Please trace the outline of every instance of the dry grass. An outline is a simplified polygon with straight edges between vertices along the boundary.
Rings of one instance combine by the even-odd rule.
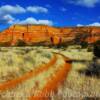
[[[35,77],[32,78],[26,81],[14,88],[3,92],[0,96],[0,100],[28,100],[28,98],[27,98],[30,94],[31,92],[32,94],[31,89],[32,91],[32,88],[34,93],[34,89],[40,90],[43,89],[46,84],[49,78],[50,80],[51,76],[52,76],[56,75],[54,74],[59,68],[60,70],[60,66],[65,63],[61,56],[58,56],[59,59],[57,61],[53,66],[51,66],[49,70],[45,71],[42,73],[41,73]],[[43,56],[44,57],[48,58],[49,60],[51,57],[48,52],[46,55],[46,51],[44,52],[43,50],[42,52],[40,51],[36,51],[39,52],[41,52],[41,54],[42,55],[41,60]],[[45,60],[44,58],[43,62]],[[14,95],[16,96],[13,96]]]
[[[100,79],[94,76],[90,77],[86,76],[85,74],[81,74],[80,71],[82,70],[86,70],[90,65],[92,62],[93,57],[93,53],[91,52],[87,52],[87,50],[85,49],[78,49],[72,48],[74,49],[67,49],[67,47],[64,51],[62,50],[56,52],[59,52],[72,59],[73,60],[72,67],[72,68],[69,74],[64,83],[65,84],[61,86],[58,90],[57,96],[56,94],[52,99],[53,100],[83,100],[83,98],[88,97],[96,98],[96,97],[100,98]],[[89,100],[91,99],[87,99],[85,100]],[[100,99],[95,99],[98,100]],[[94,98],[93,100],[95,100]]]
[[[49,52],[47,52],[45,51],[32,48],[27,48],[29,47],[25,48],[24,47],[22,48],[17,47],[11,48],[12,47],[6,48],[4,48],[4,47],[0,49],[0,83],[4,82],[5,81],[13,79],[22,75],[23,74],[24,74],[29,71],[32,70],[41,65],[48,63],[52,56],[53,55]]]
[[[58,94],[57,94],[52,97],[52,100],[83,100],[83,98],[88,97],[100,97],[100,79],[95,77],[89,77],[84,74],[79,73],[79,70],[83,70],[87,68],[92,61],[93,57],[93,56],[92,52],[88,52],[87,49],[79,49],[72,47],[74,48],[64,48],[64,50],[62,49],[57,49],[45,47],[40,46],[42,47],[21,47],[23,48],[18,47],[10,48],[12,47],[6,48],[0,48],[0,83],[4,82],[6,80],[7,76],[10,76],[11,79],[19,76],[25,73],[26,72],[31,70],[37,66],[44,64],[48,62],[52,56],[52,52],[62,53],[64,55],[72,59],[73,60],[72,67],[72,68],[69,74],[64,83],[58,90]],[[33,84],[31,79],[30,81],[28,81],[22,86],[25,87],[26,87],[29,89],[34,83]],[[36,80],[39,79],[39,80],[44,79],[42,76],[38,76],[36,79]],[[18,91],[23,87],[18,87],[20,88],[17,88],[17,92]],[[44,76],[48,74],[46,73],[44,73]],[[52,69],[50,72],[52,73]],[[13,100],[11,99],[10,99],[8,100]],[[45,82],[44,83],[45,85]]]

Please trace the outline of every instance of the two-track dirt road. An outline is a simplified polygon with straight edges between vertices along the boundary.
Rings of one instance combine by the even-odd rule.
[[[21,98],[24,98],[23,100],[49,100],[50,98],[51,93],[55,93],[61,84],[63,84],[63,82],[67,76],[69,71],[70,71],[71,67],[71,60],[68,58],[62,55],[63,54],[55,53],[53,51],[54,56],[51,58],[50,62],[44,65],[37,68],[36,69],[29,72],[28,72],[22,76],[10,81],[8,81],[2,84],[0,84],[0,92],[4,92],[3,93],[7,91],[12,90],[12,91],[16,93],[16,90],[18,93],[17,86],[23,87],[20,89],[23,90],[24,90],[24,86],[27,86],[26,91],[27,89],[28,94],[25,98],[25,94],[25,92],[24,94],[25,90],[22,94],[23,94],[23,97]],[[18,97],[14,97],[13,96],[13,100],[22,100],[22,99]],[[13,91],[14,87],[16,89]],[[12,100],[12,99],[8,99],[11,100]]]

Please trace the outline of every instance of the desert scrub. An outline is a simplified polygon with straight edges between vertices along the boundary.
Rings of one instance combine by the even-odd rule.
[[[88,58],[87,56],[88,52],[84,51],[85,52],[80,52],[84,54],[77,55],[80,53],[77,52],[74,56],[73,54],[73,58],[75,56],[79,56],[79,60],[76,61],[72,63],[72,69],[69,74],[65,81],[63,86],[62,86],[57,90],[59,90],[61,94],[59,98],[61,98],[59,99],[58,98],[57,96],[59,95],[55,95],[53,100],[68,100],[66,99],[71,100],[81,100],[81,99],[83,100],[82,97],[84,98],[85,96],[90,97],[99,97],[100,95],[99,96],[100,92],[100,79],[99,79],[95,77],[89,77],[84,74],[82,74],[81,75],[80,70],[84,70],[88,68],[88,67],[91,63],[92,62],[92,58],[91,54]],[[69,54],[70,53],[65,53],[65,56],[67,56],[67,55],[68,54],[69,58],[71,54],[71,51],[70,54]],[[85,60],[85,62],[81,62],[80,59],[80,58],[84,60]],[[63,98],[63,94],[65,94],[64,96]],[[74,99],[71,99],[72,97]],[[67,98],[71,98],[69,99]],[[82,55],[84,56],[81,56]],[[77,57],[76,58],[77,60]]]
[[[43,51],[44,52],[40,55],[44,57],[45,57],[49,59],[51,59],[51,53],[50,53]]]
[[[16,46],[26,46],[28,44],[24,41],[19,39],[16,44]]]
[[[52,54],[48,52],[41,50],[34,50],[36,51],[31,51],[26,55],[28,55],[33,59],[35,59],[35,66],[40,66],[41,64],[45,64],[49,62],[52,56]],[[49,55],[51,56],[46,56]]]
[[[5,47],[1,48],[3,50],[1,51],[0,50],[0,77],[1,75],[0,80],[1,83],[8,80],[9,79],[11,78],[8,78],[12,76],[8,73],[12,73],[14,74],[12,78],[10,79],[18,77],[26,73],[27,72],[28,72],[35,69],[35,68],[40,66],[49,62],[52,56],[52,54],[46,51],[45,53],[43,50],[39,50],[42,52],[37,52],[37,49],[35,49],[31,47],[10,47],[6,48]],[[2,52],[4,50],[8,51],[6,52]]]
[[[35,58],[29,55],[25,56],[24,55],[24,60],[25,62],[29,62],[33,64],[34,66],[35,64]]]
[[[72,59],[73,60],[84,60],[91,61],[93,58],[94,57],[93,52],[87,52],[87,49],[82,49],[80,50],[74,49],[70,50],[71,51],[68,50],[60,52],[62,53],[66,56]]]
[[[100,40],[96,41],[94,44],[94,48],[93,52],[96,57],[100,58]]]
[[[60,66],[64,64],[63,58],[62,60],[60,56],[59,59],[49,67],[48,66],[49,70],[44,71],[39,74],[35,77],[33,77],[29,79],[24,82],[23,82],[14,88],[7,90],[9,91],[4,91],[3,95],[3,97],[1,93],[0,100],[1,98],[7,100],[5,99],[9,100],[23,100],[21,99],[26,100],[27,100],[27,97],[25,97],[29,95],[27,95],[28,92],[30,97],[30,93],[32,95],[33,92],[38,92],[39,89],[40,91],[44,89],[44,87],[48,85],[49,80],[53,80],[51,79],[56,76],[57,77],[56,74],[56,73],[58,70],[59,69],[62,67]],[[7,97],[7,93],[11,93],[12,92],[14,93],[18,93],[22,94],[20,98],[19,99],[18,95],[16,95],[17,97],[12,96],[14,97],[9,97],[9,99]],[[57,83],[55,81],[53,85]],[[60,77],[57,78],[58,80],[59,78]],[[59,62],[60,60],[60,64]]]
[[[8,49],[4,48],[0,48],[0,52],[8,52]]]

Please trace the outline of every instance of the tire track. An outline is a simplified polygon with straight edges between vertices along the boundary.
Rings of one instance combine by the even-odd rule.
[[[34,77],[41,73],[42,72],[46,71],[47,70],[53,65],[54,65],[57,59],[55,55],[53,57],[48,64],[41,66],[40,66],[36,69],[29,72],[25,74],[20,77],[10,81],[5,82],[1,84],[0,85],[0,91],[4,91],[10,89],[11,89],[24,82],[27,80],[29,80],[29,79]]]
[[[41,91],[40,90],[39,94],[36,94],[36,96],[33,96],[29,97],[29,100],[50,100],[50,94],[53,92],[57,91],[58,87],[62,84],[67,76],[69,71],[70,71],[71,67],[71,63],[72,61],[68,58],[63,55],[58,53],[53,53],[57,55],[57,56],[60,55],[61,56],[65,63],[63,65],[59,66],[60,68],[55,74],[54,76],[50,77],[51,79],[47,81],[46,85],[45,85]],[[48,93],[48,97],[47,95]]]

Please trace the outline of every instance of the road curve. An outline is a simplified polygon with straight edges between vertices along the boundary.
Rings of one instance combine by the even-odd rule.
[[[52,72],[54,72],[54,75],[52,75],[46,79],[47,78],[42,78],[46,80],[46,84],[44,85],[43,86],[41,89],[39,94],[36,94],[39,96],[35,96],[31,95],[26,99],[29,100],[50,100],[50,94],[49,96],[45,96],[45,93],[51,94],[49,93],[57,91],[57,89],[58,89],[60,85],[62,85],[69,72],[71,68],[71,61],[72,63],[71,59],[70,59],[59,53],[57,53],[53,52],[54,55],[49,62],[49,63],[46,64],[38,67],[36,69],[26,73],[27,74],[23,74],[22,76],[10,81],[5,82],[1,84],[0,85],[0,92],[5,92],[7,90],[9,91],[11,89],[16,88],[16,86],[21,85],[21,84],[26,82],[28,80],[34,79],[34,78],[39,76],[40,75],[44,75],[43,73],[47,72],[48,71],[53,68],[53,71],[57,62],[58,60],[59,62],[59,56],[60,56],[62,61],[64,62],[57,66],[59,67],[55,68],[58,70]],[[30,91],[30,90],[31,89],[27,90]],[[28,93],[31,94],[31,92]],[[45,77],[47,76],[42,76]],[[41,85],[41,80],[40,83]]]
[[[69,71],[70,71],[71,67],[71,61],[72,63],[71,59],[68,58],[61,54],[53,52],[54,54],[62,56],[63,59],[65,63],[59,67],[62,67],[57,71],[53,77],[51,77],[51,79],[47,81],[46,85],[45,85],[41,91],[40,90],[39,94],[35,94],[38,96],[33,96],[29,97],[29,100],[50,100],[50,94],[56,92],[54,91],[58,91],[57,90],[61,84],[63,84],[64,81],[67,76]],[[47,95],[48,93],[48,97]]]
[[[0,91],[4,91],[10,89],[11,89],[24,82],[27,80],[29,80],[29,79],[34,77],[41,73],[42,72],[48,70],[53,64],[54,66],[54,64],[56,61],[56,56],[54,55],[50,61],[50,62],[44,65],[40,66],[36,69],[29,72],[28,72],[20,77],[16,78],[16,79],[5,82],[1,84],[0,85]]]

